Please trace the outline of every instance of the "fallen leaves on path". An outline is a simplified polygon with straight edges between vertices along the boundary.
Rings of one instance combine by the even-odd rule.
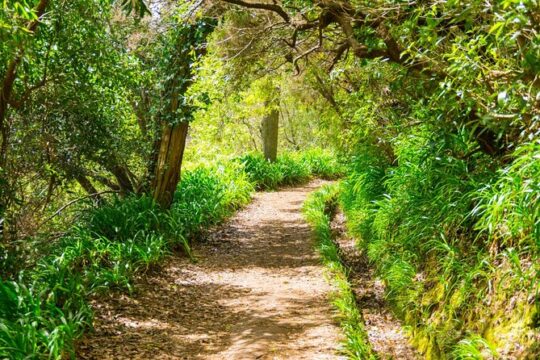
[[[129,296],[111,293],[109,297],[95,300],[93,305],[96,313],[95,331],[80,342],[78,354],[81,359],[338,359],[340,331],[333,319],[333,312],[328,300],[328,293],[332,290],[324,279],[322,266],[314,250],[310,229],[301,216],[300,209],[307,194],[322,183],[314,182],[307,186],[257,194],[253,202],[222,227],[209,235],[207,241],[194,245],[198,263],[191,263],[181,255],[173,256],[161,270],[138,280],[135,295]]]

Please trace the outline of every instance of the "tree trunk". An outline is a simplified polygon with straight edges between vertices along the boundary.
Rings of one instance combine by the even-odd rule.
[[[115,163],[113,164],[107,164],[107,170],[111,172],[115,177],[120,188],[120,193],[124,194],[134,193],[134,187],[129,175],[129,171],[125,167]]]
[[[89,195],[94,195],[95,197],[94,198],[96,202],[100,202],[101,201],[101,197],[99,195],[95,195],[99,192],[97,190],[92,183],[85,175],[81,174],[80,174],[76,176],[76,179],[79,184]]]
[[[182,122],[176,125],[171,125],[167,123],[163,123],[163,129],[155,172],[152,187],[154,200],[163,208],[169,208],[172,203],[175,190],[180,178],[181,166],[187,137],[189,122]]]
[[[264,156],[268,161],[273,162],[277,159],[278,136],[279,112],[277,109],[272,109],[268,115],[264,116],[262,122],[262,126],[261,133],[262,131],[263,148]]]
[[[162,134],[155,144],[154,151],[150,160],[150,167],[154,166],[154,170],[148,172],[154,176],[152,180],[152,195],[155,201],[164,209],[170,208],[180,177],[181,166],[188,133],[189,122],[193,117],[193,106],[186,103],[185,94],[192,82],[194,59],[193,52],[197,59],[206,52],[205,38],[212,32],[216,22],[211,19],[202,19],[193,24],[185,24],[177,28],[178,32],[175,47],[176,53],[171,58],[169,69],[164,73],[167,77],[162,98],[168,100],[158,116],[161,120]]]

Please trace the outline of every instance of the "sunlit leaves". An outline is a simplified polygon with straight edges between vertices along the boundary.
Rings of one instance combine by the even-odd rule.
[[[115,0],[120,3],[122,8],[126,11],[128,15],[132,13],[132,12],[136,14],[140,17],[142,17],[148,14],[151,14],[145,2],[145,0]]]

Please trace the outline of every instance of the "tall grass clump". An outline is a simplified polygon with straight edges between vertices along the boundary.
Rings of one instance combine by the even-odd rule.
[[[171,229],[176,233],[183,232],[183,237],[193,238],[203,231],[203,229],[218,222],[231,215],[234,211],[248,203],[251,199],[251,195],[254,190],[253,184],[249,181],[247,176],[236,163],[205,167],[200,167],[184,175],[175,194],[175,200],[168,218],[173,218],[175,222]]]
[[[291,153],[285,153],[277,159],[276,166],[279,170],[282,175],[280,185],[292,185],[304,183],[310,180],[313,175],[309,166],[309,164],[304,161],[302,157],[297,154]]]
[[[499,245],[505,247],[516,247],[523,248],[537,255],[540,250],[540,141],[523,144],[515,150],[513,162],[499,171],[499,176],[496,182],[489,184],[478,192],[478,203],[474,212],[480,214],[480,219],[476,225],[477,230],[485,232],[492,238],[502,240]]]
[[[328,271],[328,278],[337,291],[333,296],[333,304],[338,312],[340,324],[346,337],[344,344],[344,352],[350,359],[377,359],[371,347],[364,326],[362,316],[357,306],[356,300],[347,276],[348,271],[341,261],[337,246],[333,241],[330,223],[337,205],[339,185],[335,184],[324,186],[309,196],[302,207],[306,219],[313,229],[317,242],[316,246]]]
[[[326,179],[335,179],[339,177],[343,174],[343,167],[339,162],[334,154],[320,149],[311,149],[303,152],[286,152],[279,155],[276,161],[272,163],[267,160],[260,154],[248,154],[236,159],[242,166],[249,179],[258,190],[273,190],[280,186],[300,184],[304,183],[315,177]]]
[[[343,176],[345,172],[345,168],[336,155],[330,151],[326,151],[319,148],[313,148],[299,153],[300,161],[304,163],[308,168],[312,176],[328,180],[334,180]]]
[[[388,297],[396,312],[410,328],[417,348],[429,359],[476,358],[475,353],[507,355],[535,358],[539,350],[534,344],[538,328],[538,228],[539,224],[538,181],[540,174],[537,145],[529,144],[514,151],[515,161],[500,171],[494,171],[489,157],[470,150],[472,145],[465,130],[452,136],[418,128],[410,134],[395,138],[394,149],[396,158],[392,161],[382,159],[377,151],[358,151],[353,159],[350,173],[344,181],[341,197],[350,230],[357,238],[360,249],[365,251],[386,285]],[[511,303],[515,304],[511,313],[506,309]]]
[[[280,168],[267,160],[261,154],[248,154],[239,158],[238,160],[241,164],[250,181],[254,184],[257,190],[272,190],[277,188],[283,180],[283,174]]]

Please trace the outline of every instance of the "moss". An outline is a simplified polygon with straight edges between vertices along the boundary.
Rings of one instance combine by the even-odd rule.
[[[390,296],[397,313],[411,330],[413,343],[426,359],[450,359],[456,351],[465,352],[469,351],[490,354],[498,353],[501,357],[520,356],[536,356],[539,350],[535,344],[538,340],[538,330],[535,326],[538,312],[536,305],[527,300],[529,286],[525,286],[523,282],[509,281],[510,264],[500,263],[495,272],[489,272],[490,280],[485,282],[483,276],[473,281],[466,280],[474,277],[475,267],[459,275],[459,280],[453,280],[449,277],[456,273],[441,274],[436,261],[430,260],[424,267],[424,274],[417,274],[412,284],[397,296]]]

